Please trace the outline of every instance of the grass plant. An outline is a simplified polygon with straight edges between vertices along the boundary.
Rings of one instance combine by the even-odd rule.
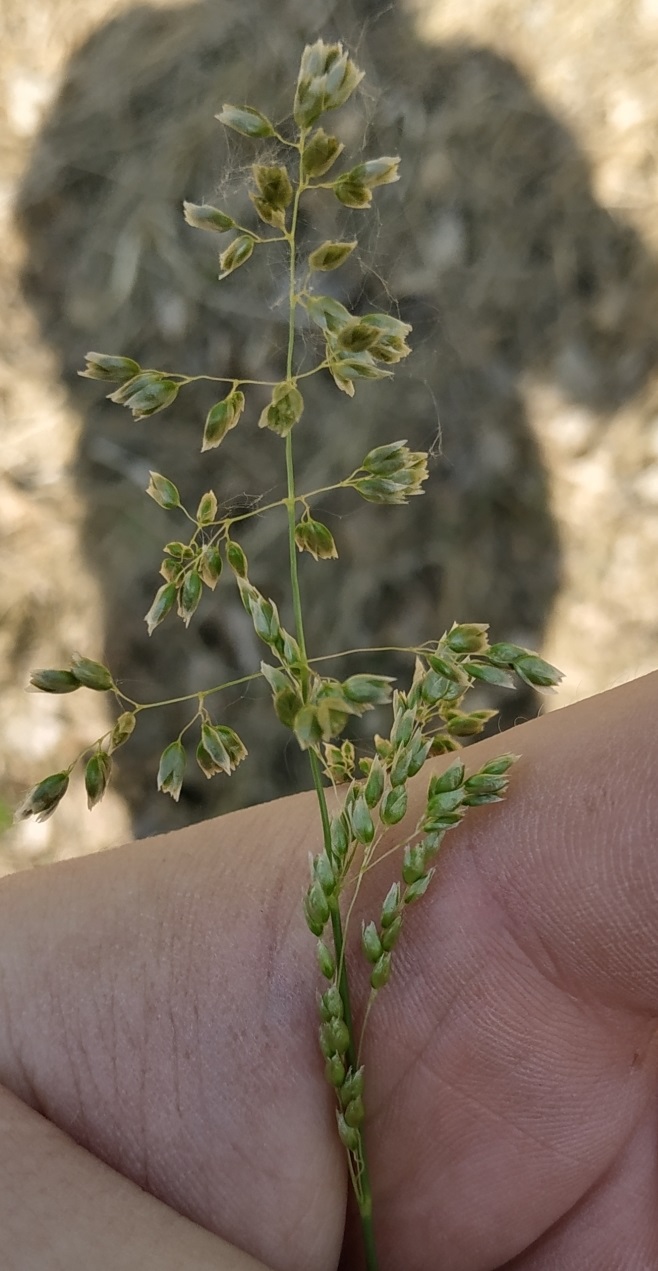
[[[82,376],[116,385],[109,397],[140,421],[168,408],[194,379],[203,378],[223,386],[202,427],[202,451],[230,443],[229,433],[249,417],[251,389],[268,391],[257,425],[281,437],[286,493],[281,499],[238,515],[224,515],[216,491],[202,493],[195,510],[184,506],[174,480],[152,471],[147,494],[190,532],[165,544],[159,586],[145,619],[150,635],[174,612],[188,626],[206,589],[215,590],[224,571],[231,577],[267,654],[254,674],[184,697],[191,705],[190,719],[159,757],[158,788],[178,800],[185,776],[188,732],[196,739],[196,763],[207,778],[231,774],[247,755],[239,734],[211,713],[208,702],[245,681],[262,678],[270,688],[274,713],[308,756],[322,830],[322,849],[313,856],[302,908],[313,938],[322,990],[318,992],[319,1044],[327,1080],[335,1095],[336,1122],[360,1216],[367,1268],[377,1269],[372,1192],[365,1142],[367,1086],[362,1043],[372,1007],[391,976],[397,946],[409,913],[430,887],[444,838],[472,808],[503,799],[514,755],[502,755],[469,774],[459,753],[463,739],[480,735],[495,711],[466,709],[463,701],[473,684],[512,688],[516,678],[534,687],[551,688],[561,674],[533,652],[509,642],[490,643],[486,623],[456,623],[440,637],[407,649],[414,666],[408,688],[396,688],[391,678],[359,669],[342,682],[329,676],[307,648],[298,558],[307,553],[320,563],[339,556],[332,532],[313,512],[327,490],[345,489],[376,505],[399,505],[422,493],[428,474],[428,453],[410,451],[405,440],[383,441],[337,484],[301,493],[295,482],[294,435],[303,426],[305,380],[326,373],[347,398],[354,397],[362,381],[387,379],[409,354],[410,325],[391,313],[353,313],[323,288],[323,277],[341,267],[357,248],[357,240],[319,242],[307,255],[300,252],[299,209],[309,191],[322,191],[348,208],[367,213],[379,188],[398,181],[399,156],[364,157],[345,167],[342,141],[324,130],[325,117],[346,104],[364,76],[342,45],[319,40],[303,50],[291,116],[277,125],[253,106],[225,104],[217,119],[265,150],[251,167],[250,192],[255,224],[240,225],[226,209],[186,202],[183,213],[189,226],[220,237],[219,280],[246,266],[254,253],[275,250],[288,253],[288,335],[283,378],[273,382],[209,375],[202,377],[142,367],[130,357],[89,352]],[[142,713],[170,702],[143,703],[128,697],[105,664],[75,653],[68,667],[35,670],[32,687],[50,693],[68,693],[84,688],[113,695],[119,710],[113,726],[62,770],[43,779],[26,795],[16,815],[48,818],[64,797],[74,765],[83,762],[89,808],[100,802],[111,779],[114,753],[129,742]],[[265,513],[286,515],[288,528],[290,628],[284,626],[276,604],[255,585],[239,536],[243,521]],[[366,872],[392,852],[399,856],[400,876],[352,942],[355,905]],[[358,755],[346,732],[351,720],[381,706],[391,708],[387,735],[375,734],[368,753]],[[413,826],[407,822],[408,785],[432,756],[454,754],[452,763],[429,778],[422,814]],[[348,942],[359,946],[371,991],[362,1019],[356,1020],[351,1001]],[[295,357],[300,327],[315,334],[316,364],[302,372]],[[349,650],[361,663],[368,650]]]

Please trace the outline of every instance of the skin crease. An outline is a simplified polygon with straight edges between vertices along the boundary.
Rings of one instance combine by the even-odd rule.
[[[359,1242],[351,1211],[343,1243],[346,1183],[315,1039],[313,945],[298,904],[307,876],[307,852],[319,846],[313,797],[305,794],[143,843],[9,878],[0,885],[0,1083],[0,1120],[11,1149],[0,1166],[0,1263],[11,1271],[88,1267],[91,1246],[96,1267],[251,1268],[207,1232],[212,1232],[279,1271],[361,1271]],[[521,754],[503,805],[473,810],[446,842],[428,896],[408,912],[390,985],[376,1003],[366,1041],[368,1136],[382,1271],[650,1271],[658,1267],[657,1148],[658,1081],[658,803],[654,739],[658,673],[479,744],[466,753],[469,769],[510,748]],[[362,914],[374,918],[397,867],[391,858],[367,875]],[[166,1221],[177,1256],[169,1264],[147,1236]],[[428,778],[422,774],[409,820],[416,816]],[[44,1257],[33,1257],[40,1230]]]

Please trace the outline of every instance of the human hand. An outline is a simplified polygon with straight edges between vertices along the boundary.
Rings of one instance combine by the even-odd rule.
[[[447,841],[428,899],[409,915],[391,983],[373,1012],[366,1049],[368,1133],[382,1271],[494,1271],[641,1271],[658,1266],[655,1163],[658,970],[655,750],[651,734],[658,696],[657,675],[519,728],[511,745],[521,753],[505,804],[473,812]],[[77,1142],[174,1209],[282,1271],[332,1271],[359,1268],[358,1235],[349,1221],[343,1246],[346,1182],[316,1042],[312,945],[300,911],[308,850],[317,839],[312,796],[300,796],[137,845],[11,878],[0,887],[0,959],[6,988],[0,1020],[0,1081]],[[371,916],[396,872],[391,859],[368,875],[363,911]],[[466,756],[475,766],[510,744],[509,735],[479,745]]]

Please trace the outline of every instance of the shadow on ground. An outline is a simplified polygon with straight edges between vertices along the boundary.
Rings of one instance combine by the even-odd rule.
[[[602,421],[640,388],[656,352],[656,270],[635,233],[596,203],[584,154],[512,63],[479,46],[455,43],[432,49],[420,44],[401,6],[308,2],[220,4],[214,1],[168,9],[136,8],[103,26],[73,55],[65,83],[38,140],[19,198],[19,217],[30,246],[24,283],[82,420],[78,473],[88,512],[85,533],[90,563],[103,585],[107,658],[131,694],[145,700],[183,693],[254,670],[261,654],[228,579],[204,602],[188,633],[172,617],[148,640],[142,618],[156,590],[162,543],[182,531],[143,494],[149,467],[173,477],[191,502],[210,485],[233,507],[282,494],[282,444],[254,427],[261,403],[253,396],[248,416],[217,452],[198,453],[204,415],[216,396],[207,387],[185,391],[171,411],[139,425],[76,373],[88,348],[132,355],[143,365],[248,378],[277,378],[282,374],[285,328],[283,263],[256,257],[232,279],[217,284],[215,240],[183,224],[181,199],[216,202],[242,217],[250,214],[238,169],[251,161],[253,144],[227,139],[213,117],[223,101],[250,102],[280,120],[287,114],[302,45],[318,35],[346,40],[367,73],[364,95],[334,119],[350,150],[403,155],[402,182],[378,192],[376,214],[347,213],[326,195],[303,226],[305,241],[359,232],[361,258],[327,279],[334,293],[356,310],[398,302],[400,315],[414,325],[414,355],[390,384],[365,385],[350,404],[324,376],[313,382],[296,439],[299,487],[309,489],[351,471],[369,447],[401,436],[434,452],[429,492],[405,509],[377,509],[330,497],[320,506],[338,541],[340,562],[301,562],[311,651],[415,642],[436,636],[453,620],[490,620],[495,636],[537,645],[560,580],[560,550],[541,455],[523,406],[524,376],[554,381],[566,396],[598,412]],[[117,775],[140,835],[267,798],[306,781],[304,767],[257,691],[246,701],[216,698],[218,717],[239,727],[256,756],[230,780],[210,783],[192,770],[179,806],[153,792],[157,755],[188,718],[186,707],[144,717]],[[276,515],[250,522],[243,538],[255,581],[285,606],[285,521]],[[536,701],[517,697],[505,710],[504,725],[538,710]],[[409,662],[381,658],[376,669],[404,674]]]

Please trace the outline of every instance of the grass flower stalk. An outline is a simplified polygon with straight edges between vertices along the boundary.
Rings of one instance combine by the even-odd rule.
[[[395,967],[395,952],[410,910],[430,888],[444,839],[472,808],[502,800],[515,755],[502,755],[469,774],[459,754],[463,740],[479,735],[496,712],[465,709],[464,699],[474,683],[509,689],[517,681],[547,690],[559,683],[561,673],[531,651],[509,642],[490,643],[486,623],[456,623],[439,637],[404,650],[414,662],[409,688],[396,688],[390,677],[359,670],[342,681],[322,672],[330,657],[308,658],[298,560],[304,552],[320,563],[339,554],[331,531],[310,511],[319,496],[333,489],[350,490],[368,502],[396,507],[421,494],[428,477],[428,454],[409,450],[406,440],[381,441],[342,481],[302,494],[296,490],[293,436],[303,422],[305,381],[314,374],[330,374],[338,390],[351,399],[364,381],[387,380],[409,352],[410,325],[390,313],[354,313],[321,287],[323,276],[341,267],[354,253],[358,240],[316,243],[304,257],[298,233],[300,205],[308,190],[323,191],[346,208],[367,213],[379,189],[399,180],[399,156],[367,157],[335,174],[345,146],[319,122],[348,102],[364,76],[342,45],[319,40],[303,50],[290,118],[277,126],[255,106],[225,104],[217,119],[265,150],[251,168],[250,197],[259,226],[241,225],[223,208],[185,202],[183,214],[191,229],[221,236],[219,280],[248,269],[253,254],[284,243],[288,251],[288,338],[283,379],[272,382],[211,375],[191,376],[141,366],[129,356],[89,352],[82,376],[114,386],[109,398],[140,421],[174,406],[189,384],[203,378],[223,386],[224,395],[209,410],[201,434],[202,452],[226,443],[251,410],[250,389],[266,387],[270,396],[256,423],[283,439],[286,495],[257,511],[287,514],[292,632],[282,624],[277,605],[252,582],[247,554],[234,535],[255,512],[227,515],[215,490],[202,492],[195,510],[185,507],[173,479],[152,471],[146,493],[189,533],[165,543],[158,588],[145,619],[150,635],[176,614],[188,627],[204,595],[231,576],[267,657],[251,675],[168,701],[141,703],[126,696],[105,664],[74,653],[68,667],[38,669],[30,677],[33,689],[52,694],[89,690],[112,695],[118,712],[113,726],[59,772],[46,777],[27,793],[16,816],[50,817],[66,794],[74,766],[83,763],[89,807],[100,802],[112,778],[114,753],[129,742],[143,712],[176,702],[190,702],[190,720],[159,756],[157,787],[177,801],[184,783],[190,737],[196,737],[195,762],[206,777],[229,776],[247,755],[237,731],[210,715],[208,699],[249,680],[262,679],[270,687],[275,715],[308,755],[322,832],[322,848],[313,858],[303,907],[324,988],[318,994],[319,1046],[335,1101],[336,1123],[360,1217],[367,1271],[377,1271],[376,1214],[365,1142],[367,1087],[363,1045],[367,1022]],[[400,874],[356,940],[351,940],[355,907],[365,874],[395,853]],[[391,709],[388,735],[375,734],[368,752],[359,756],[348,734],[351,721],[382,705]],[[430,776],[420,817],[408,823],[408,784],[433,756],[454,756],[451,765]],[[317,364],[309,372],[295,366],[295,339],[299,314],[319,345]],[[371,990],[362,1020],[355,1020],[349,983],[361,971]],[[360,658],[369,650],[347,651]]]

